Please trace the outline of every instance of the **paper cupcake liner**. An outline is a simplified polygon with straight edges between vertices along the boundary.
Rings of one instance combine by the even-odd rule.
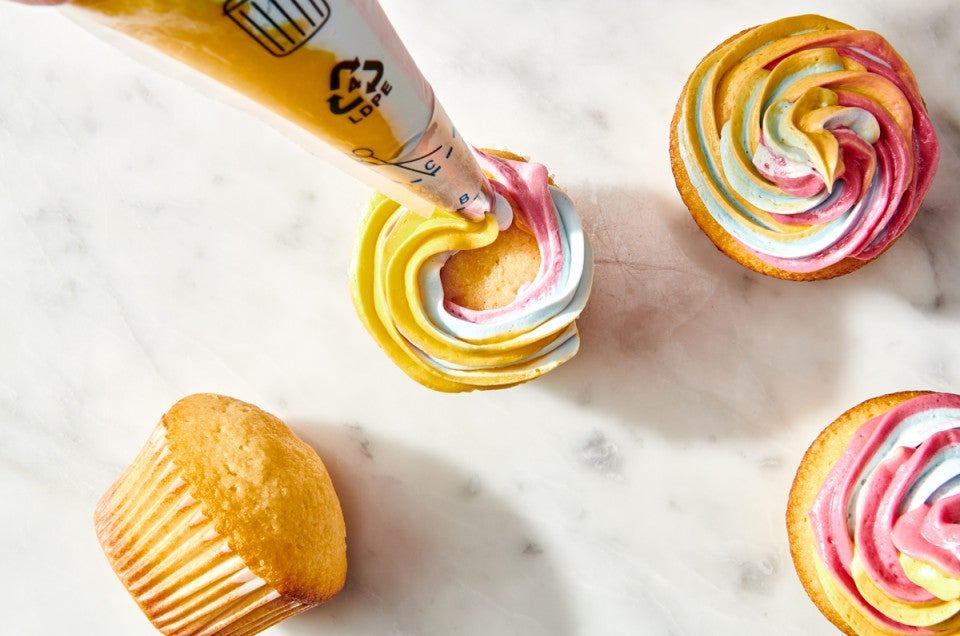
[[[96,533],[103,549],[117,575],[154,626],[164,634],[200,636],[242,636],[255,634],[314,605],[285,597],[252,572],[204,514],[198,501],[191,496],[172,459],[162,423],[155,430],[140,454],[102,498],[95,513]]]

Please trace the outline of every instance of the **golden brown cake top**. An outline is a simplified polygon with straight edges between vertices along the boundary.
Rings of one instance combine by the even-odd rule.
[[[282,421],[256,407],[232,398],[211,394],[197,394],[178,401],[162,418],[172,456],[189,488],[191,495],[201,503],[204,512],[252,571],[284,595],[311,602],[322,602],[342,589],[346,570],[345,529],[340,505],[328,473],[316,452],[293,433]]]
[[[460,251],[450,257],[440,271],[445,299],[460,306],[475,310],[490,310],[505,306],[514,301],[522,288],[534,280],[541,265],[538,246],[534,237],[514,224],[499,234],[492,244],[473,250]]]

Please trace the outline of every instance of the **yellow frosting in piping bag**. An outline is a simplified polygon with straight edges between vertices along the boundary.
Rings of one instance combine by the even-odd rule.
[[[359,146],[400,148],[406,140],[400,140],[380,108],[373,109],[360,125],[326,107],[330,87],[326,83],[339,59],[334,51],[308,44],[297,48],[295,58],[270,54],[260,42],[226,16],[222,0],[73,0],[72,5],[89,11],[102,23],[146,43],[237,90],[339,149],[349,152]]]
[[[494,197],[467,144],[455,129],[375,0],[95,0],[77,0],[68,6],[69,12],[128,35],[192,67],[243,94],[380,175],[376,179],[359,173],[358,178],[371,181],[378,189],[386,184],[423,212],[437,206],[458,211],[476,220],[495,205]]]

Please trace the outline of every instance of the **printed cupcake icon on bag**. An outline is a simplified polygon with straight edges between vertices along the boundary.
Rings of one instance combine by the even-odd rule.
[[[330,8],[325,0],[226,0],[223,7],[224,13],[269,52],[274,56],[281,57],[288,55],[300,47],[319,31],[330,16]]]

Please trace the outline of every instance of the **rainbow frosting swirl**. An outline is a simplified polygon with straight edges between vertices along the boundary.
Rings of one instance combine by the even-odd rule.
[[[910,224],[934,176],[939,154],[937,139],[910,68],[883,37],[820,16],[807,15],[784,19],[747,30],[724,43],[705,58],[691,76],[678,108],[676,139],[683,166],[708,215],[725,232],[764,263],[787,272],[805,274],[823,270],[847,258],[870,260],[887,248]]]
[[[824,592],[856,634],[960,634],[960,395],[930,393],[911,398],[862,425],[826,479],[810,513],[819,559],[817,570]]]
[[[550,184],[546,168],[540,164],[509,160],[476,152],[477,161],[488,175],[497,194],[511,203],[498,215],[491,213],[479,221],[472,221],[455,212],[436,209],[430,217],[420,216],[383,195],[375,196],[358,235],[351,286],[355,308],[365,326],[388,355],[412,378],[431,389],[452,392],[512,386],[543,374],[571,358],[580,347],[576,321],[586,303],[592,283],[592,256],[578,213],[569,198]],[[536,238],[542,263],[534,280],[521,289],[513,303],[491,310],[472,310],[445,299],[439,271],[455,251],[481,248],[493,242],[500,231],[513,223],[515,217]]]

